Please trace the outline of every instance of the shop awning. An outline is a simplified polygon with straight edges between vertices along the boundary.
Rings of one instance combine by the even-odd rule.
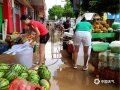
[[[31,4],[35,11],[42,12],[44,12],[45,3],[44,0],[31,0]]]
[[[33,5],[44,6],[44,1],[42,0],[31,0],[31,5]]]
[[[29,0],[16,0],[23,5],[24,5],[28,7],[32,10],[34,10],[30,3],[30,2],[27,1]]]
[[[41,18],[45,17],[45,13],[46,5],[45,0],[31,0],[31,4],[34,9],[34,11],[39,12],[39,15],[37,15]]]
[[[115,19],[115,21],[120,21],[120,14],[108,14],[107,17],[109,19]]]

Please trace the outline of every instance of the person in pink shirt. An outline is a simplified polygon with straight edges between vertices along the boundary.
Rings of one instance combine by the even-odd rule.
[[[30,33],[35,32],[35,36],[32,42],[31,41],[31,46],[35,45],[34,44],[34,41],[37,41],[38,37],[40,40],[39,50],[40,54],[40,59],[38,64],[39,66],[43,64],[45,61],[44,62],[45,56],[45,46],[50,37],[49,32],[45,26],[41,23],[37,21],[31,19],[29,15],[22,15],[21,18],[20,17],[22,23],[30,27],[29,28],[29,29],[27,33],[26,34],[22,34],[22,36],[26,36],[32,34]]]

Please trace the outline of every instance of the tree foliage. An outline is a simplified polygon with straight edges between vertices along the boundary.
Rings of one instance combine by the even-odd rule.
[[[60,6],[62,5],[54,5],[53,7],[48,10],[49,16],[48,15],[49,19],[54,20],[55,20],[55,16],[57,16],[57,19],[60,19],[61,18],[64,11],[62,7]]]
[[[61,7],[61,5],[55,5],[51,8],[48,10],[49,15],[48,18],[52,20],[55,20],[55,14],[57,17],[57,19],[59,19],[64,16],[65,17],[74,17],[74,14],[72,6],[70,0],[66,0],[66,5],[65,3],[64,7]]]
[[[64,9],[63,16],[68,17],[74,17],[74,15],[73,8],[72,8],[70,0],[66,0],[66,5],[65,3]]]
[[[82,4],[80,6],[84,12],[85,11],[95,12],[101,15],[105,12],[108,12],[113,14],[120,13],[120,4],[119,0],[82,0]]]

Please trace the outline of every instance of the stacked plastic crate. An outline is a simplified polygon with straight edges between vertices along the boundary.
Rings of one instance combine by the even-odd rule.
[[[98,68],[99,70],[99,75],[104,78],[108,80],[113,80],[118,83],[120,83],[120,74],[119,76],[120,72],[119,73],[120,69],[120,65],[119,67],[120,61],[120,54],[116,53],[112,53],[109,49],[108,51],[99,53],[99,58],[98,56],[99,60]]]

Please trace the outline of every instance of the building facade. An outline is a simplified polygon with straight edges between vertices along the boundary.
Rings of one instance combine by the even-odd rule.
[[[8,23],[7,21],[7,33],[10,34],[14,31],[16,31],[22,33],[25,28],[25,25],[22,25],[21,21],[20,20],[21,15],[24,14],[28,14],[34,18],[32,19],[39,20],[39,18],[44,18],[45,14],[45,7],[44,9],[45,1],[43,0],[0,0],[0,33],[2,33],[2,24],[3,20],[7,19]]]

